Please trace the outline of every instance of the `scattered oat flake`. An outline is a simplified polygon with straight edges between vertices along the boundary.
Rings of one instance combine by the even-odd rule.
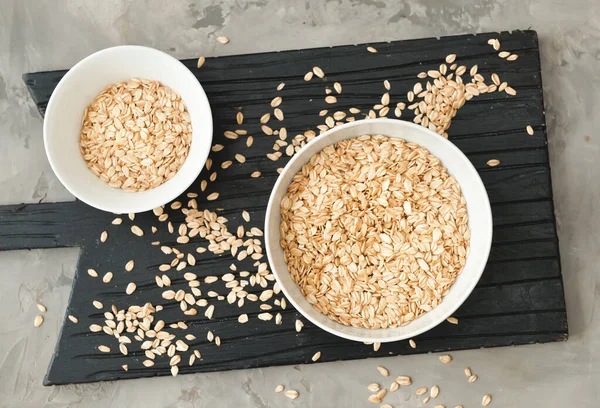
[[[496,159],[492,159],[488,161],[487,162],[486,164],[491,167],[494,167],[499,165],[500,163],[500,161]]]
[[[199,57],[199,58],[197,62],[197,68],[201,68],[205,62],[205,58],[206,57],[203,56]]]
[[[250,221],[250,217],[249,213],[245,210],[242,212],[242,216],[245,221],[248,222]]]
[[[452,361],[452,357],[449,355],[442,355],[438,357],[440,358],[439,359],[442,363],[447,364],[451,362]]]
[[[315,362],[320,359],[321,355],[321,351],[317,352],[312,356],[311,360],[314,362]]]
[[[99,301],[95,300],[92,303],[95,308],[101,310],[99,309],[103,309],[103,303]]]
[[[513,54],[509,55],[506,59],[509,61],[513,61],[517,60],[519,56],[516,54]]]
[[[389,404],[384,404],[379,407],[381,408],[393,408],[393,406]]]
[[[277,91],[281,91],[285,86],[285,82],[284,84],[283,82],[279,84],[276,89]]]
[[[464,370],[465,375],[468,377],[469,377],[473,374],[472,373],[469,367],[466,367]]]
[[[209,319],[213,319],[212,318],[214,311],[215,308],[214,305],[209,305],[205,312],[205,316]]]
[[[108,353],[112,350],[107,346],[103,345],[100,345],[96,348],[98,348],[98,350],[104,353]]]
[[[299,395],[298,391],[294,390],[287,390],[289,391],[285,391],[285,396],[293,400],[295,400]]]
[[[342,92],[342,86],[339,82],[335,82],[333,86],[335,90],[338,94],[341,94]]]
[[[389,81],[387,79],[383,81],[384,86],[386,90],[390,90],[391,89],[391,85]]]
[[[489,39],[487,42],[488,44],[493,46],[494,50],[498,51],[500,48],[500,43],[498,39]]]
[[[471,375],[468,379],[468,383],[472,383],[476,381],[477,381],[478,377],[477,375]]]
[[[278,108],[275,108],[273,113],[276,118],[280,121],[283,121],[284,119],[284,114],[282,110]]]
[[[371,46],[369,46],[368,45],[367,50],[372,53],[376,53],[378,52],[377,49]]]
[[[134,261],[132,260],[131,260],[127,262],[125,266],[125,270],[128,272],[131,272],[133,269],[135,265]]]
[[[435,398],[439,395],[439,391],[440,391],[438,386],[436,385],[435,385],[431,388],[430,392],[430,396],[431,398]]]
[[[329,104],[333,104],[337,102],[337,98],[334,96],[330,96],[332,95],[325,97],[325,102]]]
[[[419,396],[423,395],[423,394],[427,393],[428,389],[427,387],[423,387],[416,390],[416,395]]]
[[[217,42],[218,42],[222,44],[226,44],[230,41],[228,37],[224,36],[219,36],[216,38]]]
[[[36,328],[41,326],[44,320],[43,316],[39,315],[37,315],[34,319],[34,327],[36,327]]]
[[[223,133],[225,137],[231,140],[235,140],[238,139],[239,135],[235,132],[231,131],[227,130],[229,131],[224,131],[224,133]],[[207,163],[207,169],[210,170],[210,165],[209,167]]]
[[[379,342],[374,342],[373,345],[373,350],[376,352],[380,349],[381,343]]]
[[[142,229],[136,225],[133,225],[131,228],[132,233],[140,237],[144,235],[144,233]]]
[[[217,192],[213,192],[207,196],[207,200],[209,201],[213,201],[217,199],[219,197],[219,193]]]
[[[500,52],[499,51],[498,56],[501,58],[505,58],[509,56],[510,54],[510,52],[504,51]]]
[[[531,125],[527,125],[526,130],[529,135],[533,135],[534,134],[534,130]]]
[[[295,323],[295,328],[296,332],[300,332],[302,329],[304,325],[302,321],[300,320],[296,320]]]
[[[379,384],[377,383],[372,383],[367,386],[367,389],[372,392],[376,392],[380,391],[381,388]]]
[[[492,400],[492,398],[490,394],[486,394],[482,399],[482,406],[486,406],[490,404]]]
[[[238,125],[242,125],[243,123],[244,116],[242,112],[240,110],[236,115],[236,122]],[[237,134],[237,131],[236,132]]]
[[[78,323],[78,318],[72,315],[69,315],[68,318],[71,322],[76,323]]]
[[[272,106],[270,107],[275,107],[279,106],[282,102],[282,97],[280,96],[276,96],[278,97],[273,98],[270,104]]]
[[[47,308],[42,304],[41,303],[37,303],[37,307],[39,311],[40,310],[43,313],[47,312]]]
[[[136,284],[133,282],[131,282],[127,285],[126,290],[126,294],[131,295],[136,289]]]
[[[412,339],[410,339],[409,342],[410,347],[414,349],[416,348],[416,342]]]
[[[282,392],[285,388],[285,386],[281,384],[279,385],[275,388],[275,392],[278,393]]]
[[[303,79],[305,80],[303,81],[309,81],[313,78],[313,74],[314,75],[312,71],[310,71],[305,74]]]
[[[260,313],[258,316],[259,319],[264,321],[268,321],[272,319],[273,317],[274,316],[270,313],[266,312],[264,313]]]
[[[377,403],[375,404],[381,403],[381,398],[379,398],[377,394],[372,394],[374,395],[370,395],[367,400],[372,403]]]
[[[316,66],[315,65],[312,70],[315,75],[320,78],[323,78],[325,76],[324,72],[320,67]]]
[[[377,370],[378,370],[380,374],[386,377],[390,376],[389,375],[389,372],[385,367],[381,366],[377,366]]]
[[[449,323],[454,324],[458,324],[458,319],[454,317],[448,317],[447,320]]]
[[[100,240],[102,243],[106,242],[106,241],[108,237],[108,232],[106,231],[104,231],[101,233]]]
[[[89,276],[96,278],[98,277],[98,273],[93,269],[88,269],[87,272]]]
[[[397,378],[396,376],[396,381],[399,385],[404,386],[408,386],[412,384],[412,380],[411,377],[407,376],[398,376]]]

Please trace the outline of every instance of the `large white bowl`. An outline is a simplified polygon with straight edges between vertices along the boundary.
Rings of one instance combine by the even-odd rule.
[[[333,334],[347,339],[364,342],[390,342],[410,338],[431,329],[449,317],[467,298],[477,283],[487,262],[492,240],[492,218],[489,200],[484,186],[477,172],[465,155],[452,143],[433,132],[419,125],[400,120],[384,119],[373,119],[354,122],[337,127],[322,134],[309,143],[289,161],[276,182],[269,200],[265,220],[265,241],[267,253],[273,273],[286,297],[303,316],[316,325]],[[294,176],[311,157],[325,147],[342,140],[356,137],[367,134],[380,134],[401,139],[419,144],[441,159],[442,163],[459,183],[466,201],[471,233],[470,252],[465,265],[448,294],[436,308],[402,327],[382,329],[368,329],[346,326],[332,320],[318,311],[308,303],[291,277],[280,244],[280,204]]]
[[[46,110],[44,124],[44,140],[46,152],[52,168],[60,181],[72,194],[85,203],[102,210],[118,213],[135,213],[149,210],[173,200],[187,189],[197,178],[208,157],[212,141],[212,114],[205,92],[196,78],[180,61],[165,53],[151,48],[138,46],[118,46],[99,51],[85,58],[68,71],[58,84],[51,96]],[[78,145],[84,109],[108,86],[134,77],[156,80],[178,92],[189,111],[192,127],[192,141],[187,159],[174,177],[156,188],[141,192],[126,192],[121,189],[111,187],[90,171],[81,155]]]

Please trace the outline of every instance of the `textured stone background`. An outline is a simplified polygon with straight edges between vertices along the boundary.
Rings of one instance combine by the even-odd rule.
[[[53,174],[43,152],[42,121],[20,80],[23,72],[68,68],[93,51],[120,44],[139,44],[155,47],[179,57],[209,56],[527,28],[539,31],[552,170],[571,339],[566,343],[459,352],[453,353],[456,362],[444,366],[432,355],[250,370],[48,388],[41,385],[64,313],[78,253],[73,249],[0,252],[0,407],[219,407],[224,406],[279,407],[368,407],[366,384],[382,380],[374,366],[384,364],[394,375],[408,374],[419,384],[440,386],[442,393],[436,402],[452,407],[462,402],[466,407],[480,406],[481,396],[489,391],[494,397],[493,407],[590,407],[598,405],[600,376],[600,313],[593,311],[599,299],[600,221],[600,114],[600,2],[596,0],[412,0],[394,1],[372,0],[291,1],[277,0],[169,1],[113,0],[0,0],[0,204],[72,200]],[[385,400],[396,407],[422,406],[412,392],[397,391]],[[38,298],[48,307],[45,324],[37,331],[32,324]],[[272,391],[280,382],[299,390],[302,396],[294,402]],[[469,365],[481,378],[474,384],[467,385],[461,368]],[[215,44],[216,35],[227,35],[232,41],[226,46]]]

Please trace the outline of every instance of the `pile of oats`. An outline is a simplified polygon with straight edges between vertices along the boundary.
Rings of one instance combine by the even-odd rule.
[[[85,109],[80,137],[80,151],[89,169],[96,175],[111,186],[131,192],[142,191],[157,187],[174,176],[186,160],[192,140],[192,130],[190,116],[184,103],[178,93],[156,81],[135,78],[108,87]]]
[[[419,145],[380,135],[366,135],[353,139],[348,139],[327,147],[312,157],[295,176],[281,204],[281,244],[290,273],[306,298],[318,311],[343,324],[372,329],[402,326],[436,307],[448,292],[465,263],[468,252],[470,235],[466,202],[459,185],[437,158]]]

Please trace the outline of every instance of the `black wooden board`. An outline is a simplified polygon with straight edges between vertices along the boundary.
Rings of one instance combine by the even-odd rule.
[[[151,212],[136,215],[135,223],[148,232],[153,224],[159,228],[156,234],[138,239],[129,232],[130,221],[124,216],[124,226],[110,225],[114,215],[96,210],[80,202],[29,204],[0,206],[0,251],[33,248],[82,247],[64,325],[44,384],[62,384],[133,378],[169,374],[168,359],[159,359],[153,368],[142,367],[143,353],[130,346],[130,356],[119,355],[114,338],[87,330],[90,324],[103,322],[102,314],[91,305],[93,298],[120,308],[149,301],[166,306],[156,317],[167,322],[186,320],[197,339],[189,345],[201,351],[203,359],[192,367],[180,364],[180,373],[199,372],[306,363],[317,350],[322,352],[321,362],[394,355],[567,340],[568,335],[549,167],[537,35],[534,31],[516,31],[511,33],[468,35],[373,44],[380,52],[372,54],[362,45],[210,58],[201,69],[196,69],[196,60],[183,61],[200,80],[211,102],[215,124],[214,141],[227,147],[212,157],[216,165],[241,151],[249,160],[221,171],[211,190],[221,193],[218,202],[206,202],[204,193],[198,198],[201,208],[222,209],[231,226],[238,226],[243,208],[251,213],[251,225],[262,227],[267,200],[277,176],[276,169],[286,163],[285,157],[275,163],[266,158],[274,139],[261,133],[258,118],[268,110],[278,83],[287,83],[282,92],[286,128],[291,136],[324,122],[317,112],[326,109],[324,87],[339,81],[344,86],[335,109],[357,107],[367,111],[385,92],[381,81],[390,80],[392,101],[404,100],[420,71],[436,68],[448,53],[457,53],[460,64],[476,65],[487,79],[494,71],[518,91],[516,97],[501,93],[485,94],[470,101],[459,111],[449,131],[450,138],[469,158],[480,173],[490,197],[494,219],[494,239],[488,265],[476,289],[455,315],[461,322],[457,325],[444,323],[415,339],[419,347],[411,349],[406,341],[382,345],[377,353],[368,345],[339,339],[307,323],[303,331],[296,334],[293,321],[301,316],[290,307],[282,311],[282,325],[257,320],[258,305],[247,302],[241,310],[223,301],[209,301],[218,304],[213,320],[206,319],[201,310],[197,316],[184,316],[176,305],[166,303],[154,281],[160,264],[170,259],[149,243],[154,240],[174,245],[174,238]],[[24,74],[24,79],[42,115],[52,91],[65,71]],[[197,266],[188,269],[202,276],[227,274],[232,257],[216,256],[208,252],[199,256]],[[234,141],[222,137],[224,130],[236,129],[235,114],[241,107],[246,120],[242,127],[256,138],[251,149],[245,148],[245,137]],[[498,57],[486,40],[498,37],[504,49],[519,54],[518,61],[509,62]],[[110,285],[89,277],[85,271],[91,267],[102,273],[111,270],[116,274]],[[328,76],[324,79],[306,82],[301,78],[314,66],[321,66]],[[175,289],[186,287],[181,273],[169,272]],[[205,339],[209,329],[222,338],[221,348]],[[138,290],[128,298],[123,291],[129,281],[136,281]],[[98,344],[110,344],[114,352],[104,355],[95,349]],[[130,258],[137,262],[134,271],[125,273],[123,267]],[[237,322],[238,313],[249,313],[250,322],[242,325]],[[239,270],[252,270],[252,261],[236,262]],[[500,159],[501,165],[492,169],[485,164],[490,158]],[[102,245],[98,240],[102,230],[109,231],[109,240]],[[183,220],[180,213],[170,210],[172,222]],[[66,318],[70,314],[79,317],[79,324],[71,324]],[[255,169],[263,172],[261,179],[248,177]],[[193,241],[184,247],[190,252],[201,243]],[[527,124],[536,130],[532,137],[525,133]],[[222,292],[224,288],[217,283],[210,288]],[[199,181],[189,191],[199,192]],[[127,373],[120,365],[129,364]]]

